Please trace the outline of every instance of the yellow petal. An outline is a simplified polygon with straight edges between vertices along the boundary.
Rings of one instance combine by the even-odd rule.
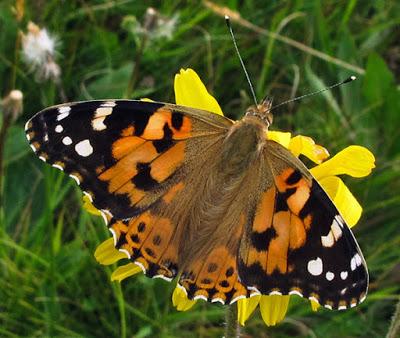
[[[176,104],[209,111],[220,115],[224,115],[218,103],[214,97],[209,94],[205,86],[195,71],[189,68],[190,69],[181,69],[179,74],[175,75],[174,85],[175,97]]]
[[[121,259],[126,258],[127,258],[126,254],[123,253],[117,250],[114,245],[114,241],[113,238],[109,238],[98,246],[95,251],[94,255],[96,260],[101,264],[105,265],[109,265],[114,263]]]
[[[315,163],[320,163],[324,160],[329,157],[329,152],[323,147],[319,145],[315,144],[312,138],[305,136],[299,135],[294,137],[290,140],[289,149],[297,158],[301,154],[305,156]]]
[[[331,176],[318,180],[321,185],[328,195],[332,200],[349,227],[353,226],[357,223],[361,216],[362,208],[354,196],[347,187],[341,179],[335,176]]]
[[[173,292],[172,298],[173,306],[179,311],[186,311],[190,309],[196,302],[195,300],[189,300],[187,297],[186,290],[181,286],[177,285]]]
[[[270,296],[262,296],[260,302],[260,309],[262,317],[264,321],[267,326],[271,326],[275,325],[284,319],[287,311],[290,298],[290,296],[285,296],[274,295]]]
[[[257,306],[259,304],[261,296],[257,295],[252,297],[238,300],[237,302],[238,310],[238,322],[244,327],[245,323]]]
[[[310,170],[314,177],[319,180],[324,177],[345,174],[355,177],[363,177],[369,175],[375,166],[375,159],[373,154],[367,149],[361,146],[352,145],[344,149],[335,155],[335,156]]]
[[[84,195],[82,199],[83,199],[83,208],[90,213],[94,215],[101,216],[101,212],[96,208],[95,208],[87,195]]]
[[[320,304],[312,300],[310,301],[311,305],[312,311],[316,312],[319,308],[320,306]]]
[[[120,266],[112,273],[111,277],[111,281],[116,281],[120,282],[124,279],[131,276],[142,272],[142,269],[137,265],[133,263],[129,263],[124,265]]]
[[[289,132],[270,131],[268,131],[267,134],[267,138],[271,140],[275,141],[280,144],[286,148],[289,148],[290,141],[291,137],[291,133]]]

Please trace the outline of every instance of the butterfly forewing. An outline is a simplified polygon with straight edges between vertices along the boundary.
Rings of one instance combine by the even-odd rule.
[[[124,100],[114,100],[110,101],[91,101],[66,104],[48,108],[37,114],[26,124],[26,133],[32,148],[41,159],[64,171],[74,178],[86,194],[92,199],[95,206],[118,219],[129,218],[143,211],[163,194],[176,180],[175,173],[185,160],[188,139],[215,135],[225,131],[231,122],[223,117],[173,105],[168,105],[161,103]]]

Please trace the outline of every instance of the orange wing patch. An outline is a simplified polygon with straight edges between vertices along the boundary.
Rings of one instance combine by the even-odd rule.
[[[246,297],[248,292],[238,279],[236,259],[228,250],[226,246],[221,246],[212,250],[205,260],[196,260],[191,266],[182,272],[179,283],[186,291],[190,299],[202,299],[206,301],[219,302],[223,304],[232,303],[241,298]]]
[[[280,273],[286,273],[287,269],[287,254],[289,246],[289,227],[286,225],[290,224],[290,213],[281,211],[275,214],[273,220],[273,227],[275,231],[275,236],[270,242],[268,248],[267,274],[271,275],[276,268]]]
[[[131,180],[138,172],[138,168],[137,167],[138,163],[149,163],[159,155],[155,148],[152,142],[146,142],[139,147],[133,152],[118,161],[115,165],[108,169],[98,176],[100,180],[109,182],[108,188],[110,193],[114,193],[115,191],[119,189],[125,184]]]
[[[127,155],[133,151],[145,142],[147,141],[139,137],[132,136],[128,136],[120,139],[119,139],[113,143],[112,148],[112,154],[114,158],[118,160]]]
[[[238,275],[236,252],[237,250],[236,244],[238,243],[244,227],[245,218],[242,213],[236,230],[226,242],[211,249],[207,256],[198,258],[186,267],[182,273],[180,278],[179,283],[186,291],[189,299],[202,299],[206,301],[217,302],[224,304],[231,304],[240,299],[248,296],[248,292],[244,285],[240,282]]]
[[[172,139],[177,140],[185,139],[191,137],[191,133],[192,127],[191,122],[189,118],[180,114],[178,115],[170,110],[166,108],[160,108],[155,112],[154,112],[150,118],[144,131],[141,137],[148,140],[159,140],[165,137],[166,127],[169,127],[166,129],[172,131]]]
[[[305,243],[307,232],[311,224],[311,216],[302,220],[299,215],[310,196],[310,183],[296,170],[291,168],[287,168],[278,175],[274,177],[275,184],[268,188],[260,197],[251,225],[251,230],[248,236],[248,241],[242,242],[240,253],[241,266],[254,274],[258,271],[259,276],[246,280],[246,285],[257,289],[260,287],[259,283],[263,278],[267,279],[277,274],[286,274],[294,269],[288,263],[290,250],[301,248]],[[272,292],[277,290],[271,289]]]
[[[162,182],[173,174],[179,166],[183,163],[185,152],[185,145],[186,147],[185,141],[181,141],[174,145],[167,151],[159,156],[151,165],[151,177],[159,182]]]
[[[152,212],[148,211],[135,218],[131,219],[126,223],[118,221],[111,225],[112,232],[116,238],[116,247],[129,255],[130,259],[140,266],[149,277],[161,277],[165,279],[170,279],[175,277],[177,272],[177,251],[171,240],[174,233],[174,226],[168,218],[161,218],[151,214]]]

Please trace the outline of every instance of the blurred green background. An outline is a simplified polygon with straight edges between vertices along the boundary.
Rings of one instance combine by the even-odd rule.
[[[194,68],[219,102],[226,115],[238,119],[252,102],[246,81],[236,56],[219,5],[232,10],[233,25],[241,52],[255,86],[258,98],[272,94],[276,103],[339,81],[355,74],[359,80],[323,94],[281,107],[275,113],[274,129],[310,136],[333,154],[350,144],[366,145],[375,155],[377,167],[369,178],[343,178],[364,208],[363,216],[354,230],[369,266],[371,284],[367,301],[355,308],[341,313],[322,309],[313,313],[307,301],[293,296],[285,322],[268,329],[258,313],[254,313],[243,330],[243,337],[385,337],[399,296],[400,268],[400,141],[400,95],[398,83],[400,76],[400,1],[325,0],[263,1],[219,1],[214,3],[197,1],[72,0],[68,1],[51,0],[21,1],[1,0],[0,5],[0,95],[5,98],[11,89],[20,89],[24,96],[23,113],[5,128],[3,110],[1,147],[4,151],[2,176],[3,180],[0,233],[0,337],[219,337],[223,335],[224,311],[222,306],[200,302],[188,312],[177,312],[171,305],[172,284],[139,276],[127,279],[120,284],[110,282],[111,267],[99,266],[92,255],[96,246],[110,236],[101,218],[92,216],[82,209],[81,194],[75,183],[61,172],[46,165],[35,157],[24,138],[23,124],[36,112],[47,106],[62,102],[97,98],[148,97],[158,101],[174,102],[173,76],[182,67]],[[59,65],[61,73],[52,77],[41,75],[22,59],[20,31],[26,33],[29,20],[46,29],[57,41],[52,61]],[[157,20],[154,26],[146,23],[146,12],[151,5],[156,11]]]

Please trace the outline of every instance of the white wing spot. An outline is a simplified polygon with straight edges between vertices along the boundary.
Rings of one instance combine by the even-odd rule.
[[[331,231],[333,234],[336,241],[342,236],[342,231],[340,226],[336,219],[337,218],[335,218],[332,223],[331,227]]]
[[[178,283],[177,282],[177,287],[182,290],[185,294],[187,297],[187,291],[183,286]]]
[[[257,292],[252,292],[251,294],[250,292],[249,298],[253,298],[252,297],[261,295],[261,293]]]
[[[321,236],[321,242],[324,247],[332,247],[334,243],[334,237],[331,230],[326,236]]]
[[[193,300],[196,300],[201,299],[207,302],[208,301],[207,297],[206,297],[203,295],[198,295],[194,297]]]
[[[340,291],[340,294],[343,295],[346,293],[347,289],[347,287],[343,289]]]
[[[330,310],[332,310],[332,306],[328,304],[325,304],[324,307]]]
[[[352,272],[353,271],[359,266],[362,264],[362,260],[361,257],[357,252],[352,258],[350,264]]]
[[[159,274],[160,275],[156,275],[151,278],[156,279],[162,279],[169,282],[173,279],[168,277],[167,277],[163,275]]]
[[[328,281],[332,281],[333,280],[335,276],[334,273],[333,273],[329,271],[326,273],[326,278]]]
[[[211,304],[212,303],[220,302],[223,306],[225,303],[221,298],[215,298],[211,300]]]
[[[108,225],[108,220],[106,215],[101,209],[100,211],[101,215],[106,225]]]
[[[340,274],[341,279],[344,280],[348,277],[348,272],[346,271],[342,271]]]
[[[351,309],[352,308],[356,306],[357,304],[358,303],[354,303],[354,302],[350,304]]]
[[[283,294],[281,292],[277,291],[272,291],[268,294],[271,295],[277,295],[281,296]]]
[[[260,293],[260,291],[258,290],[259,289],[253,286],[249,286],[246,288],[250,291],[256,291],[254,292]]]
[[[40,157],[38,158],[44,162],[46,162],[46,158],[42,156],[38,156]]]
[[[75,145],[75,151],[81,156],[86,157],[92,154],[93,152],[93,148],[91,145],[89,140],[87,139],[80,142]]]
[[[105,118],[109,115],[112,114],[113,108],[109,106],[105,106],[103,107],[97,108],[94,116],[91,123],[94,130],[98,131],[105,130],[107,127],[104,123]]]
[[[112,228],[109,228],[109,230],[112,234],[114,242],[114,246],[116,246],[117,242],[117,236],[115,232]]]
[[[25,124],[25,130],[26,132],[29,128],[29,124],[31,121],[32,120],[28,120]]]
[[[129,252],[125,249],[118,249],[118,251],[119,251],[126,254],[129,259],[131,256]]]
[[[89,198],[90,202],[93,202],[93,198],[92,198],[91,194],[87,193],[89,192],[83,191],[83,194],[88,197],[88,200]]]
[[[146,270],[142,263],[141,263],[137,261],[135,261],[134,264],[135,264],[141,268],[144,274],[146,273]]]
[[[348,308],[346,306],[342,305],[343,306],[339,306],[338,309],[339,310],[345,310]]]
[[[75,180],[78,185],[80,185],[80,182],[77,176],[70,174],[72,175],[68,175]]]
[[[114,101],[107,101],[103,103],[102,102],[101,107],[112,107],[116,106],[116,102]]]
[[[356,266],[356,261],[355,257],[352,257],[351,259],[350,266],[352,271],[354,271],[356,269],[357,265]]]
[[[102,209],[101,211],[103,212],[111,218],[113,217],[112,213],[108,210],[106,209]]]
[[[52,164],[53,167],[58,169],[62,171],[63,171],[63,167],[60,165],[56,164]]]
[[[236,302],[241,299],[245,299],[246,297],[245,295],[241,295],[239,296],[238,296],[232,299],[230,303],[230,305],[234,304]]]
[[[63,107],[59,107],[58,110],[59,113],[57,117],[57,121],[59,121],[65,118],[69,115],[71,108],[70,106],[61,106]]]
[[[310,301],[313,301],[317,303],[318,305],[319,303],[318,299],[312,296],[308,298]]]
[[[362,264],[362,260],[360,255],[358,253],[353,257],[355,257],[356,265],[359,266]]]
[[[69,137],[67,136],[62,139],[62,143],[65,145],[71,145],[72,143],[72,139]]]
[[[309,261],[307,266],[308,272],[312,275],[317,276],[321,274],[323,270],[323,264],[322,259],[318,257],[317,259]]]
[[[57,125],[55,128],[55,132],[60,133],[64,130],[63,129],[62,125]]]
[[[31,149],[35,152],[36,152],[36,149],[34,145],[32,144],[30,144]]]
[[[303,297],[303,294],[296,290],[291,290],[289,293],[289,295],[297,295],[301,297]]]

